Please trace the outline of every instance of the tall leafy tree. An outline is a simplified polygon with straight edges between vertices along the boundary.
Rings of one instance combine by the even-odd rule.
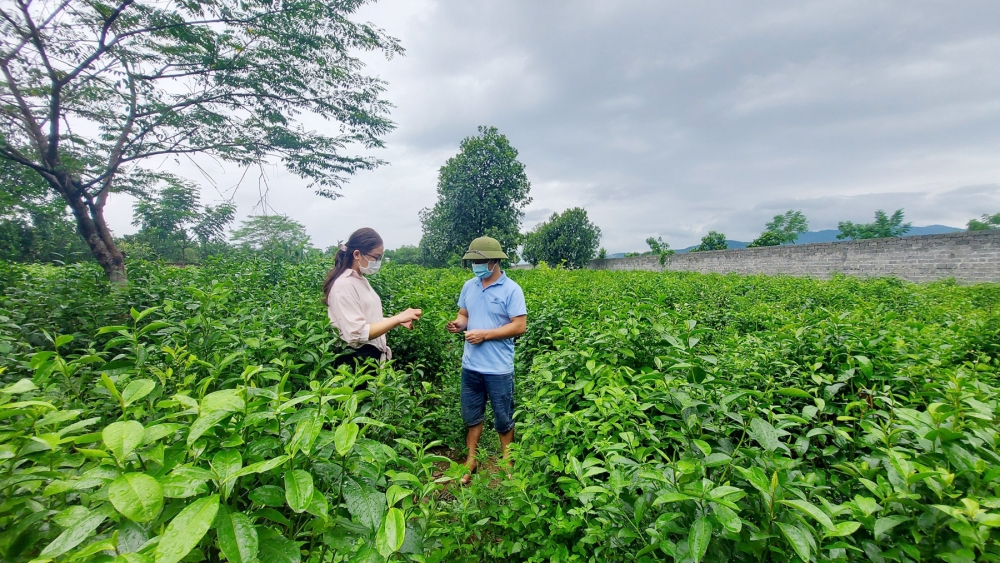
[[[76,261],[89,255],[88,250],[76,232],[75,223],[70,220],[66,204],[59,198],[51,194],[44,179],[36,171],[0,159],[0,241],[0,259],[27,262],[59,262]]]
[[[711,231],[701,239],[701,243],[690,251],[703,251],[724,250],[728,249],[728,245],[725,234],[715,231]]]
[[[146,192],[164,175],[143,168],[150,159],[202,153],[247,166],[278,162],[293,173],[309,180],[318,194],[335,198],[344,176],[380,165],[379,159],[344,154],[350,143],[373,149],[393,126],[388,117],[389,104],[381,98],[385,83],[365,75],[357,51],[377,51],[389,56],[403,51],[396,40],[372,25],[355,23],[350,17],[365,1],[307,0],[214,0],[203,2],[111,1],[66,0],[58,2],[13,2],[0,5],[0,157],[40,173],[51,192],[66,201],[89,248],[112,281],[125,282],[124,262],[103,215],[110,194],[123,191]],[[318,118],[338,122],[339,132],[331,136],[308,129]]]
[[[536,266],[541,260],[553,265],[562,264],[575,268],[585,267],[594,257],[600,244],[601,232],[600,228],[589,220],[586,210],[576,207],[565,211],[561,214],[555,213],[545,222],[541,223],[526,235],[523,251],[524,259]]]
[[[902,209],[898,209],[890,217],[882,210],[877,210],[875,214],[875,221],[867,224],[856,224],[849,221],[838,223],[839,232],[837,236],[838,239],[849,239],[853,240],[894,237],[902,236],[911,229],[912,223],[904,223],[904,214]]]
[[[302,224],[285,215],[260,215],[247,218],[241,224],[232,234],[232,242],[247,249],[258,251],[277,256],[290,257],[301,257],[311,249],[311,240]]]
[[[449,159],[439,172],[438,189],[438,200],[433,208],[421,210],[420,217],[423,225],[422,250],[430,265],[444,265],[457,259],[473,239],[485,235],[497,239],[510,256],[521,241],[520,226],[525,206],[532,202],[529,196],[530,186],[523,164],[517,160],[518,152],[495,127],[479,126],[479,136],[466,137],[461,143],[459,154]]]
[[[974,231],[996,229],[1000,229],[1000,212],[993,215],[985,214],[979,220],[973,219],[968,222],[968,231]]]
[[[650,247],[650,251],[643,254],[650,254],[658,256],[661,265],[665,264],[666,258],[676,253],[661,237],[652,238],[654,237],[648,237],[645,242]]]
[[[229,202],[214,206],[200,206],[197,187],[187,182],[171,181],[155,194],[146,194],[134,207],[133,224],[140,227],[140,231],[128,239],[147,244],[159,257],[177,260],[184,262],[190,259],[189,251],[200,243],[205,251],[210,244],[218,245],[224,242],[226,226],[234,219],[235,209]]]

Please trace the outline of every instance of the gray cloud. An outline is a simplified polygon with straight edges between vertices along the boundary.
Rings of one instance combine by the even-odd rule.
[[[420,233],[417,211],[434,203],[437,170],[479,124],[497,125],[518,149],[534,187],[525,229],[554,212],[580,204],[602,228],[609,251],[639,249],[648,235],[664,236],[675,248],[690,245],[711,228],[745,241],[757,235],[769,216],[792,207],[806,212],[814,229],[834,228],[839,220],[868,221],[876,208],[904,208],[914,223],[963,225],[970,218],[1000,210],[1000,38],[996,33],[1000,4],[984,1],[943,4],[932,2],[642,2],[488,2],[481,0],[387,0],[365,8],[362,15],[401,39],[408,54],[389,61],[370,58],[371,70],[390,82],[387,96],[397,107],[393,116],[400,127],[388,137],[389,148],[378,154],[392,165],[354,178],[337,202],[315,198],[298,179],[270,170],[271,206],[304,222],[318,245],[332,244],[363,224],[378,228],[390,246],[417,243]],[[255,181],[236,192],[242,212],[248,212],[258,198]],[[234,186],[240,172],[209,162],[221,187]]]

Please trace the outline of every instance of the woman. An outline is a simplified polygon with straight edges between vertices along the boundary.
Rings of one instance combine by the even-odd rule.
[[[382,304],[380,298],[363,276],[378,273],[384,251],[383,241],[376,231],[370,228],[362,228],[352,233],[346,244],[341,245],[336,255],[334,269],[329,272],[323,287],[330,320],[348,346],[353,349],[349,357],[361,363],[370,358],[380,361],[391,359],[392,353],[386,342],[386,333],[399,325],[412,330],[413,322],[421,318],[422,310],[410,308],[388,319],[383,318]]]

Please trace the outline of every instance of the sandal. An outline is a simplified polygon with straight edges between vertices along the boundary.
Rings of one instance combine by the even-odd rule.
[[[460,480],[460,486],[468,486],[471,482],[472,478],[477,472],[479,467],[478,462],[475,462],[473,466],[469,469],[469,473],[462,476]]]

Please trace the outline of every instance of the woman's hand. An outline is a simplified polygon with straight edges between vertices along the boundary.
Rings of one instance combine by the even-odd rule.
[[[401,312],[394,317],[398,325],[406,328],[412,330],[414,321],[419,320],[422,314],[422,310],[413,308],[409,308],[402,312]]]

